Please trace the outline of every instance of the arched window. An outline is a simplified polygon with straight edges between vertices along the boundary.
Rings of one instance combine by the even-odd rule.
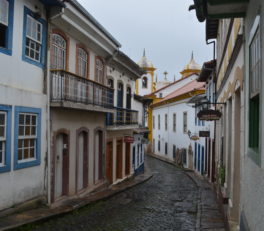
[[[101,59],[97,58],[96,59],[95,74],[95,81],[96,81],[102,84],[104,83],[104,65]]]
[[[57,69],[65,70],[66,68],[66,55],[67,43],[66,41],[61,35],[57,34],[53,34],[52,37],[51,56],[51,69]]]
[[[148,80],[146,76],[144,76],[142,80],[142,88],[147,88],[148,86]]]
[[[77,64],[78,69],[77,70],[77,74],[85,78],[88,77],[88,53],[82,48],[80,47],[78,47],[77,53],[78,51]]]
[[[108,78],[108,83],[107,83],[109,87],[113,89],[114,87],[114,80],[112,78]]]

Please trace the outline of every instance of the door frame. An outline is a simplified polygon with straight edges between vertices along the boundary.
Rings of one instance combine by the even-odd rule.
[[[56,198],[55,197],[55,190],[56,184],[55,180],[56,176],[56,143],[58,135],[62,134],[67,136],[68,150],[68,162],[70,159],[70,131],[66,129],[63,128],[53,132],[53,141],[51,151],[52,149],[51,167],[51,171],[52,175],[51,180],[51,202],[55,202]],[[68,187],[67,194],[69,193],[69,164],[68,167],[68,172],[67,183]]]
[[[102,127],[98,127],[94,129],[94,134],[93,141],[94,145],[93,156],[93,178],[94,184],[95,184],[99,183],[105,179],[105,146],[105,136],[106,134],[105,129],[101,128]],[[100,175],[98,175],[98,180],[95,179],[95,168],[96,164],[95,160],[96,152],[96,136],[97,132],[102,132],[102,140],[101,155],[101,159],[102,165],[99,164],[98,169],[99,173],[98,174],[100,173],[100,167],[101,169],[101,173],[102,175],[100,180]],[[98,160],[100,164],[100,157]]]
[[[87,176],[87,181],[86,183],[87,185],[84,184],[84,177],[83,180],[83,188],[80,190],[79,191],[81,191],[89,186],[89,129],[86,128],[86,127],[82,127],[78,129],[77,128],[76,135],[76,172],[75,170],[76,175],[75,182],[76,180],[75,189],[76,193],[78,193],[78,180],[79,174],[78,175],[79,159],[79,135],[83,132],[85,132],[87,135],[87,151],[88,152],[84,153],[87,157]],[[84,173],[84,167],[83,169],[83,175]]]

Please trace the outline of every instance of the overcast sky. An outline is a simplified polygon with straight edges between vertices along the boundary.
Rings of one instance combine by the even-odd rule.
[[[205,38],[205,27],[204,23],[199,23],[195,15],[195,11],[189,12],[188,9],[189,5],[193,4],[193,0],[79,0],[80,3],[122,44],[121,50],[136,62],[138,62],[142,56],[144,47],[146,50],[146,56],[154,65],[157,69],[158,79],[163,79],[165,70],[169,73],[168,76],[171,81],[176,74],[176,79],[180,78],[180,72],[189,61],[193,50],[195,61],[201,65],[205,62],[212,59],[213,53],[212,46],[206,45]]]

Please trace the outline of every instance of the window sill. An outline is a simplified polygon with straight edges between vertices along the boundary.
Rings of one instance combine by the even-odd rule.
[[[22,56],[22,60],[26,62],[41,68],[43,69],[44,68],[44,64],[40,62],[35,61],[29,58],[24,55]]]
[[[10,170],[10,166],[8,165],[6,165],[0,164],[0,173],[9,172]]]
[[[259,149],[256,149],[248,147],[248,155],[253,162],[260,167],[261,167],[261,158]]]
[[[0,48],[0,53],[6,54],[7,55],[12,56],[12,50],[7,48],[1,47]]]
[[[30,161],[29,160],[25,161],[18,161],[14,163],[14,170],[17,170],[27,168],[36,166],[40,165],[40,160],[38,159],[34,159]]]

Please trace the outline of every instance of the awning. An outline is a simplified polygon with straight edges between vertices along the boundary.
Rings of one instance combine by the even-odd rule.
[[[45,5],[48,6],[54,6],[65,7],[65,5],[63,1],[59,0],[38,0],[41,2]]]
[[[215,19],[232,18],[236,18],[245,17],[246,13],[247,7],[249,0],[194,0],[194,4],[189,7],[189,11],[195,9],[198,20],[201,22],[205,21],[205,19]]]

